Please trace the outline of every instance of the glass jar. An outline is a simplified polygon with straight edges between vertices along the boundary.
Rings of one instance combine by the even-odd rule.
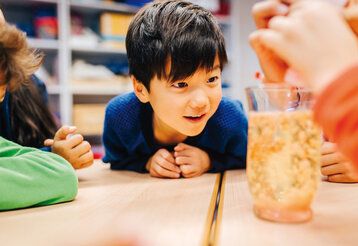
[[[310,207],[318,186],[320,175],[320,165],[321,131],[313,121],[311,108],[313,95],[310,91],[281,85],[276,86],[252,87],[245,89],[249,104],[249,120],[247,166],[247,175],[250,189],[253,199],[255,213],[259,218],[279,222],[301,222],[311,220],[312,212]]]

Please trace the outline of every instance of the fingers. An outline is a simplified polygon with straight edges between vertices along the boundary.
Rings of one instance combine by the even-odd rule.
[[[172,155],[168,150],[164,149],[160,149],[155,153],[151,159],[151,162],[149,170],[150,174],[155,177],[179,178],[180,176],[181,171],[179,167],[175,165],[175,161],[173,156]]]
[[[175,172],[179,174],[181,173],[179,172],[181,172],[179,167],[160,156],[161,157],[158,157],[156,161],[158,165],[165,169],[169,171]]]
[[[74,148],[72,150],[72,154],[76,156],[81,156],[90,151],[91,151],[91,146],[88,141],[83,141]]]
[[[321,168],[321,171],[323,175],[327,176],[327,180],[331,182],[343,182],[347,183],[358,182],[358,171],[352,163],[351,163],[347,161],[347,162],[340,163],[327,166]]]
[[[192,162],[192,158],[188,156],[179,156],[175,158],[175,163],[180,166],[183,165],[187,165],[194,164],[190,162]]]
[[[1,9],[0,10],[0,25],[5,23],[5,19]]]
[[[200,173],[196,170],[196,166],[192,165],[181,165],[180,168],[182,172],[183,177],[187,178],[196,177],[194,176],[198,176],[202,173]]]
[[[275,30],[281,32],[287,32],[287,30],[291,27],[289,22],[287,21],[287,17],[281,16],[278,16],[274,17],[269,21],[268,26],[270,29]]]
[[[174,151],[175,163],[178,165],[188,165],[193,164],[192,161],[193,152],[193,148],[192,146],[181,143],[174,148],[175,152]]]
[[[260,65],[263,71],[265,76],[263,80],[264,83],[280,82],[284,82],[285,80],[286,71],[288,70],[287,64],[277,56],[274,52],[263,45],[260,40],[260,32],[255,32],[250,35],[249,40],[251,46],[255,52],[259,59]]]
[[[157,163],[153,165],[152,164],[152,168],[155,174],[156,172],[157,176],[158,177],[162,177],[175,178],[179,178],[180,176],[180,174],[172,171],[170,171],[162,167],[158,164]]]
[[[79,157],[80,158],[76,158],[76,161],[70,164],[76,169],[80,169],[86,167],[87,167],[93,164],[93,152],[91,151],[89,151],[87,152]]]
[[[336,144],[329,142],[325,141],[327,142],[324,142],[321,148],[321,154],[324,155],[334,153],[338,151],[337,146]]]
[[[272,0],[270,1],[263,1],[255,4],[253,8],[252,9],[252,14],[256,25],[258,29],[263,28],[267,28],[268,21],[274,16],[281,15],[285,15],[287,14],[289,9],[288,8],[285,4],[279,3],[281,2],[276,0]]]
[[[274,52],[278,49],[276,48],[279,47],[284,43],[284,39],[282,35],[279,33],[273,30],[269,29],[266,29],[262,30],[258,30],[252,33],[251,38],[253,38],[257,40],[262,45],[273,52]]]
[[[332,182],[338,182],[343,183],[347,182],[347,178],[345,174],[334,174],[336,175],[331,175],[327,177],[327,181]]]
[[[335,152],[331,154],[326,154],[321,156],[321,165],[322,167],[334,164],[339,163],[346,161],[346,160],[343,155],[339,152]]]
[[[75,126],[62,126],[56,133],[54,137],[54,140],[57,141],[66,139],[67,135],[70,134],[74,133],[77,129]]]
[[[81,144],[82,142],[83,144],[84,137],[80,134],[76,134],[74,135],[73,135],[69,138],[66,140],[65,141],[65,145],[69,148],[73,148]]]
[[[334,164],[322,167],[321,169],[321,173],[326,176],[328,176],[332,175],[345,173],[347,170],[345,163],[337,163],[339,164]]]
[[[169,162],[174,163],[175,161],[173,156],[168,150],[164,149],[160,149],[158,152],[162,158],[168,161]]]
[[[175,152],[179,152],[187,149],[191,149],[194,148],[194,147],[184,143],[180,143],[176,146],[175,146],[174,150]]]
[[[52,139],[46,139],[44,142],[44,146],[47,146],[48,147],[53,145],[54,144],[54,140]]]

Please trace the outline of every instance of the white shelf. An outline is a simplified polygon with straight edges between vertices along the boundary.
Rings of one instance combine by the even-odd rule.
[[[134,13],[139,9],[133,6],[121,3],[116,3],[104,2],[92,0],[72,0],[70,3],[71,8],[80,11],[90,11],[99,12],[106,11],[117,12],[130,13]]]
[[[28,0],[28,2],[41,3],[48,3],[57,4],[58,2],[58,0]]]
[[[25,4],[42,3],[47,4],[57,4],[58,2],[58,0],[2,0],[1,3],[12,4],[20,4],[18,3]]]
[[[121,49],[108,48],[104,47],[88,48],[72,47],[71,49],[73,53],[90,54],[112,54],[125,55],[126,53],[126,51]]]
[[[28,44],[33,48],[47,50],[58,50],[59,48],[59,44],[58,40],[44,39],[28,38]]]
[[[48,94],[53,95],[59,95],[60,93],[60,86],[58,85],[49,85],[45,86],[47,87]]]
[[[115,88],[111,87],[109,88],[103,87],[99,88],[97,87],[93,87],[87,86],[89,87],[79,86],[73,86],[72,89],[72,94],[75,95],[117,95],[129,92],[129,90],[123,90],[123,88]]]

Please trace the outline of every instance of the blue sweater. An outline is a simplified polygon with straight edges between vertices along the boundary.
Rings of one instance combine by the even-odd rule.
[[[145,167],[148,160],[158,149],[165,148],[172,151],[175,146],[163,146],[158,144],[154,139],[152,125],[152,119],[153,111],[149,103],[144,104],[140,102],[133,92],[124,95],[118,96],[112,99],[107,106],[104,125],[103,142],[105,149],[105,154],[103,161],[111,164],[111,169],[120,170],[130,170],[140,172],[147,172]],[[197,147],[205,151],[209,154],[211,160],[212,168],[209,172],[219,172],[231,169],[240,168],[245,168],[246,164],[247,132],[247,120],[240,102],[231,100],[227,98],[223,98],[216,112],[209,120],[205,128],[199,135],[187,138],[184,143]]]

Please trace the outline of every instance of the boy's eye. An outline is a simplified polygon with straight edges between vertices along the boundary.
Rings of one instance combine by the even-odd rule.
[[[213,76],[215,77],[212,77],[208,79],[208,83],[212,83],[217,81],[218,80],[218,76]]]
[[[185,82],[175,82],[174,84],[173,82],[173,87],[178,88],[183,88],[188,86],[189,85]]]

